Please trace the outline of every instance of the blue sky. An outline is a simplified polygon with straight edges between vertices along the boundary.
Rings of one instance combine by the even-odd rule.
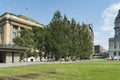
[[[55,11],[59,10],[62,14],[62,15],[66,14],[69,19],[74,18],[77,22],[82,23],[91,24],[92,22],[93,26],[95,35],[94,36],[94,43],[97,45],[102,45],[107,51],[108,47],[108,38],[114,37],[114,29],[113,31],[114,23],[114,18],[116,17],[117,13],[120,8],[120,0],[1,0],[0,3],[0,15],[1,15],[6,12],[12,13],[17,15],[21,15],[20,14],[34,19],[38,21],[40,23],[46,25],[49,23],[52,18]],[[28,10],[25,9],[28,8]]]

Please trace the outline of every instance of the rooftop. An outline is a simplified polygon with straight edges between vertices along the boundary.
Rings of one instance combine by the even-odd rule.
[[[21,23],[22,19],[24,23],[27,22],[25,23],[30,23],[30,22],[34,23],[33,25],[37,24],[35,25],[41,25],[43,27],[45,25],[41,24],[35,20],[32,19],[22,15],[17,15],[10,13],[7,12],[5,13],[4,14],[0,16],[0,20],[5,19],[3,18],[8,19],[12,20],[15,19],[15,21],[20,21]],[[18,18],[19,18],[19,19],[18,20]],[[26,21],[25,22],[25,20],[26,20]],[[28,22],[28,21],[29,21],[29,22]]]

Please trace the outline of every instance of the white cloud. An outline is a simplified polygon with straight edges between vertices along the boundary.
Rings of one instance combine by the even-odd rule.
[[[103,31],[108,31],[113,30],[115,17],[117,16],[118,11],[120,8],[120,3],[114,3],[111,5],[103,11],[102,16],[103,20],[103,24],[101,28]]]

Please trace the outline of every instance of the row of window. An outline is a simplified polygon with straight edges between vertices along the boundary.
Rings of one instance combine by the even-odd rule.
[[[18,30],[19,31],[23,29],[22,27],[17,27],[19,26],[12,25],[12,36],[11,34],[13,40],[18,34]],[[2,25],[0,25],[0,43],[3,43],[4,39],[4,31],[3,33],[4,29],[4,26]]]
[[[120,51],[118,52],[114,52],[114,56],[120,56]],[[118,53],[118,54],[117,55],[117,53]]]
[[[20,28],[20,30],[24,28],[22,27],[18,27],[18,26],[13,25],[13,29],[14,31],[18,31],[19,29]]]
[[[17,36],[18,32],[19,31],[23,29],[24,28],[20,27],[13,25],[13,27],[12,31],[13,29],[12,34],[12,38],[15,38]]]
[[[120,29],[115,29],[115,37],[120,37]]]
[[[12,30],[12,38],[15,38],[17,36],[18,30],[18,26],[13,25]]]
[[[16,37],[18,35],[18,31],[22,30],[24,28],[20,27],[17,27],[19,26],[12,25],[12,36],[11,34],[12,38],[12,39]],[[4,38],[4,32],[2,32],[4,28],[4,26],[2,25],[0,25],[0,42],[1,44]]]
[[[120,48],[120,42],[114,42],[114,49],[119,48]]]

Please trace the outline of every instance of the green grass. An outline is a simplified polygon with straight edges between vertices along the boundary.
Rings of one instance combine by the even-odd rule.
[[[34,65],[19,67],[12,67],[4,68],[0,68],[0,80],[120,80],[120,61],[82,61],[75,63],[59,64],[44,64]]]

